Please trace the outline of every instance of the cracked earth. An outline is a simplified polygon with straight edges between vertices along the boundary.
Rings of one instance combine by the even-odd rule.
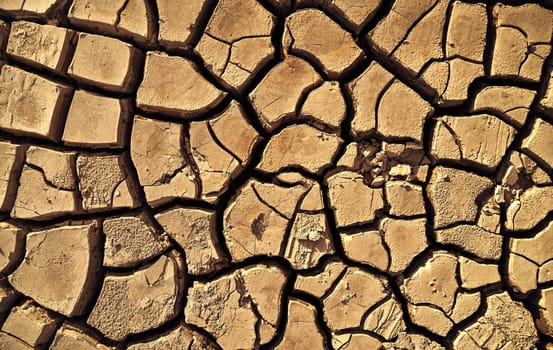
[[[552,51],[553,5],[550,1],[402,0],[0,0],[0,348],[9,350],[298,349],[514,350],[553,349],[553,56]]]

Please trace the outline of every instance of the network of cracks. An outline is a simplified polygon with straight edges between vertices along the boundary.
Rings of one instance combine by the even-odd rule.
[[[0,15],[0,349],[351,349],[553,349],[553,53],[553,4],[547,2],[448,0],[156,0],[1,0]]]

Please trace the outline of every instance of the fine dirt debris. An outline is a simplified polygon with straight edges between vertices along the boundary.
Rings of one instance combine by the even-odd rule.
[[[13,350],[206,350],[359,350],[553,350],[553,4],[549,1],[409,0],[0,0],[0,349]]]

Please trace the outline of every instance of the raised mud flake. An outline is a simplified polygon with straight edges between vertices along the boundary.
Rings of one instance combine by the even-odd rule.
[[[331,78],[336,79],[340,76],[357,61],[363,57],[363,51],[357,46],[350,33],[347,32],[321,11],[316,9],[306,9],[295,12],[287,18],[285,28],[284,45],[290,44],[289,49],[291,53],[305,54],[310,56],[317,61]]]
[[[502,293],[489,296],[486,299],[487,308],[483,316],[458,334],[454,340],[453,344],[453,348],[457,350],[466,349],[478,349],[485,348],[495,350],[508,348],[529,350],[535,347],[538,340],[537,332],[531,315],[529,311],[525,309],[521,303],[513,301],[507,292]]]
[[[299,167],[311,173],[319,173],[325,168],[330,166],[340,146],[343,141],[339,137],[334,134],[326,133],[306,124],[292,125],[285,128],[270,139],[263,152],[262,159],[258,166],[260,170],[271,173],[274,173],[290,167]],[[317,152],[305,152],[309,148],[317,149]]]
[[[365,179],[360,174],[348,171],[343,171],[331,176],[327,180],[331,209],[333,210],[336,221],[338,227],[343,227],[372,222],[376,217],[376,212],[384,208],[383,191],[378,188],[372,188],[365,184]]]
[[[80,155],[77,159],[76,165],[79,182],[79,188],[82,198],[82,205],[84,210],[88,211],[112,209],[113,208],[133,208],[138,205],[130,190],[130,178],[126,172],[124,160],[121,156],[110,156]]]
[[[438,159],[454,160],[474,162],[488,168],[494,168],[499,164],[507,149],[514,139],[516,133],[516,129],[496,117],[486,114],[469,116],[446,116],[438,118],[433,134],[431,152]]]
[[[2,331],[16,337],[32,347],[41,347],[48,343],[52,338],[59,322],[58,318],[48,311],[29,301],[25,301],[22,305],[13,308],[2,326]]]
[[[188,293],[188,299],[185,311],[185,322],[204,329],[213,335],[222,349],[253,349],[257,344],[264,345],[273,338],[280,319],[280,309],[282,295],[286,277],[283,271],[277,267],[262,265],[252,265],[235,271],[231,274],[220,277],[209,282],[194,282]],[[259,333],[255,330],[259,328]]]
[[[88,92],[84,90],[76,90],[73,96],[69,110],[67,114],[62,140],[67,145],[74,145],[84,147],[99,147],[122,148],[124,145],[131,104],[131,100],[122,100],[106,97]]]
[[[129,350],[147,350],[170,349],[180,349],[203,350],[213,350],[220,349],[208,339],[208,338],[184,325],[179,325],[178,327],[166,333],[145,341],[134,343],[126,348]]]
[[[550,262],[553,258],[553,255],[549,248],[553,242],[553,223],[549,223],[545,228],[532,237],[528,238],[510,238],[509,245],[508,276],[508,280],[515,291],[522,293],[527,293],[537,288],[539,283],[547,282],[553,279]]]
[[[101,258],[98,251],[99,237],[98,229],[95,224],[76,226],[64,226],[43,231],[31,232],[26,236],[26,251],[25,258],[15,272],[8,277],[11,284],[16,290],[30,297],[43,306],[69,317],[81,315],[89,304],[94,293],[101,263]]]
[[[505,225],[506,230],[511,231],[519,231],[532,229],[538,225],[553,209],[553,186],[532,186],[514,198],[514,199],[507,208],[506,214]]]
[[[389,294],[387,283],[385,280],[370,273],[355,267],[349,267],[338,283],[331,292],[323,301],[324,318],[328,326],[332,331],[336,331],[360,326],[363,316],[367,310],[385,298]]]
[[[91,30],[96,31],[105,32],[119,36],[128,36],[142,41],[150,39],[152,28],[152,17],[150,8],[145,0],[124,0],[102,1],[80,0],[73,0],[68,13],[68,18],[71,24]]]
[[[274,49],[271,39],[271,35],[275,21],[274,16],[255,0],[222,0],[217,4],[203,35],[196,47],[196,51],[201,55],[209,70],[233,88],[240,90],[248,81],[262,66],[266,62],[274,56]]]
[[[16,177],[17,177],[23,161],[23,154],[24,150],[21,146],[7,142],[0,142],[0,210],[11,210],[17,189],[17,184]]]
[[[545,59],[551,51],[551,37],[553,30],[553,11],[542,7],[537,4],[525,4],[518,6],[510,6],[502,4],[496,4],[493,9],[493,14],[496,24],[496,35],[491,66],[491,75],[535,81],[539,81]]]
[[[285,238],[288,225],[301,198],[305,194],[306,190],[302,185],[297,185],[290,188],[261,183],[256,180],[250,180],[241,188],[225,210],[224,215],[224,224],[223,233],[225,237],[227,246],[234,261],[241,261],[251,256],[260,255],[279,256]]]
[[[130,216],[112,217],[104,220],[103,225],[103,232],[105,236],[103,265],[109,267],[133,267],[160,254],[169,246],[169,242],[158,234],[152,224],[148,222],[144,215]]]
[[[282,341],[274,348],[277,350],[310,349],[318,350],[326,349],[325,344],[325,340],[321,332],[317,323],[316,310],[313,306],[306,302],[295,298],[290,298],[288,302],[288,309],[287,311],[288,317]]]
[[[3,65],[0,74],[0,128],[16,134],[30,135],[55,141],[59,138],[63,111],[67,103],[71,88],[54,82],[11,66]]]
[[[526,121],[532,103],[536,95],[535,91],[512,86],[487,86],[478,92],[473,103],[472,110],[476,112],[494,112],[499,113],[516,126],[521,128]]]
[[[185,251],[187,268],[188,272],[193,275],[203,274],[213,272],[223,264],[224,260],[220,252],[220,248],[216,235],[216,222],[215,212],[201,209],[185,208],[176,208],[157,214],[155,217],[167,234],[173,238]]]
[[[492,187],[492,181],[484,177],[462,170],[440,166],[436,166],[433,171],[431,179],[427,188],[427,195],[435,211],[434,226],[437,229],[459,222],[475,221],[479,207],[478,198],[482,193]]]
[[[301,97],[308,89],[316,86],[322,82],[320,76],[311,65],[302,59],[291,55],[287,55],[284,60],[271,69],[263,79],[250,94],[249,98],[261,121],[267,129],[274,130],[287,117],[293,116],[296,111],[296,105]]]
[[[531,133],[523,140],[521,149],[535,155],[547,163],[549,167],[553,167],[553,154],[550,149],[553,149],[553,125],[546,121],[540,118],[537,118],[532,125]]]
[[[171,47],[179,47],[189,45],[191,40],[198,32],[197,24],[203,9],[209,1],[203,0],[182,0],[178,1],[172,0],[156,0],[159,16],[158,22],[159,24],[159,41],[164,45]]]
[[[118,92],[131,92],[134,87],[137,77],[138,67],[142,53],[138,49],[127,43],[116,39],[104,36],[85,33],[79,33],[74,55],[68,69],[68,74],[76,79],[103,89]]]
[[[290,235],[284,255],[290,262],[295,269],[305,269],[313,267],[317,265],[321,257],[325,255],[334,253],[334,248],[325,213],[319,213],[311,214],[298,212],[294,218],[294,222],[291,228]]]
[[[150,119],[135,115],[131,136],[130,149],[131,159],[137,171],[139,181],[144,191],[148,203],[154,206],[168,201],[174,198],[196,198],[196,185],[192,171],[185,158],[184,151],[181,146],[183,137],[183,126],[180,124]]]
[[[50,25],[42,25],[31,22],[21,21],[16,21],[11,24],[10,36],[7,45],[6,52],[13,58],[24,62],[39,68],[45,67],[59,73],[63,73],[64,66],[67,62],[70,43],[73,31]]]
[[[182,57],[172,56],[158,52],[147,52],[144,70],[144,76],[137,93],[137,106],[146,110],[153,112],[159,111],[184,118],[198,114],[212,108],[223,99],[225,93],[214,86],[199,73],[194,63]]]
[[[84,350],[111,350],[114,348],[106,346],[96,339],[89,335],[84,331],[83,331],[66,323],[59,328],[49,349],[52,350],[71,350],[75,349]]]
[[[171,254],[162,256],[152,264],[131,274],[126,275],[116,274],[107,274],[104,280],[101,292],[86,322],[97,329],[108,338],[119,341],[132,334],[140,333],[157,327],[172,319],[177,315],[180,304],[180,296],[183,286],[183,262],[177,254]]]
[[[436,252],[409,277],[404,281],[403,289],[409,303],[408,310],[413,322],[441,336],[446,336],[453,326],[475,313],[480,303],[480,293],[467,293],[460,290],[455,276],[458,263],[456,257],[446,252]]]

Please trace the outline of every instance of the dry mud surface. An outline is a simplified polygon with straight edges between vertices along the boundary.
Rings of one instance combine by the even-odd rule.
[[[553,349],[553,87],[552,66],[553,6],[552,2],[421,0],[0,0],[0,349],[104,350],[203,349],[407,349],[512,350]]]

